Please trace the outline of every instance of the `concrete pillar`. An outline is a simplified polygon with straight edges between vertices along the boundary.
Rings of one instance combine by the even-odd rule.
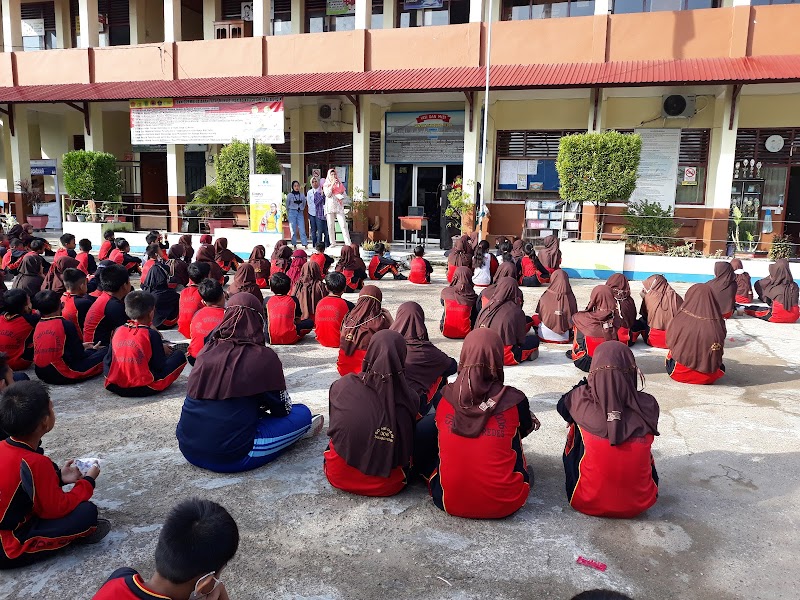
[[[485,10],[485,5],[484,0],[470,0],[469,18],[469,22],[472,23],[482,22],[484,20]],[[494,3],[496,4],[502,4],[499,0]]]
[[[101,106],[99,103],[89,103],[89,118],[90,132],[84,131],[85,149],[92,151],[104,151],[103,136],[103,122]]]
[[[79,48],[92,48],[100,46],[99,45],[98,3],[97,0],[78,0],[79,18]]]
[[[210,40],[215,39],[214,21],[218,21],[221,20],[221,0],[203,0],[203,12],[202,14],[203,20],[204,40]],[[254,29],[255,27],[255,13],[254,15]]]
[[[168,195],[169,227],[170,231],[176,232],[180,231],[180,223],[179,212],[186,201],[184,145],[167,144],[167,171]]]
[[[595,7],[594,14],[597,15],[608,15],[611,9],[611,0],[595,0],[594,9]]]
[[[382,200],[391,199],[394,197],[393,165],[386,164],[385,147],[386,117],[387,107],[381,107],[381,121],[380,132],[381,136],[380,151],[381,160],[380,169],[380,185],[381,191],[380,196]],[[390,237],[394,230],[390,228]]]
[[[9,199],[14,202],[14,213],[17,219],[22,224],[25,220],[25,216],[30,210],[24,203],[18,189],[17,182],[23,179],[30,179],[30,159],[31,153],[29,133],[28,110],[24,105],[14,105],[14,121],[15,135],[10,137],[11,163],[11,170],[6,173],[10,178],[7,184]]]
[[[372,0],[356,0],[355,7],[355,30],[363,30],[370,29],[372,17]]]
[[[600,132],[604,130],[605,117],[607,110],[607,104],[605,101],[605,94],[603,88],[590,89],[589,104],[589,111],[587,129],[590,132]]]
[[[2,0],[3,46],[5,52],[22,51],[21,16],[20,0]]]
[[[303,182],[305,178],[304,165],[304,156],[300,153],[304,152],[304,137],[301,122],[302,120],[301,109],[297,107],[289,110],[289,128],[291,160],[291,179]]]
[[[72,47],[70,14],[70,8],[68,0],[55,0],[54,4],[56,27],[56,44],[57,48],[68,49]]]
[[[272,4],[271,0],[253,0],[253,36],[258,37],[271,35],[271,20]]]
[[[462,171],[462,190],[469,194],[472,202],[477,202],[477,183],[481,180],[482,170],[480,159],[482,148],[482,139],[481,135],[482,119],[483,93],[475,92],[473,101],[472,128],[470,132],[470,105],[468,101],[464,102],[465,117],[464,140],[464,153]],[[487,172],[491,166],[487,165]]]
[[[181,0],[164,0],[164,42],[168,43],[173,42],[181,41],[181,9],[182,7]]]
[[[146,44],[146,4],[145,0],[129,0],[129,16],[130,38],[130,45]]]
[[[383,6],[382,29],[396,28],[397,12],[397,2],[390,0],[385,0]]]
[[[364,199],[369,197],[371,182],[369,158],[370,142],[370,129],[372,105],[370,96],[362,95],[360,99],[360,118],[354,118],[353,133],[353,194],[355,194],[355,188],[359,187],[363,191]],[[357,127],[360,123],[360,133]]]
[[[713,128],[711,132],[711,138],[706,185],[706,201],[707,217],[703,226],[703,239],[704,251],[713,252],[718,249],[724,249],[727,239],[727,229],[730,206],[730,192],[733,178],[736,142],[738,127],[738,111],[734,111],[732,123],[731,116],[733,108],[733,86],[726,86],[725,91],[715,99]]]
[[[304,12],[305,4],[305,0],[291,0],[291,34],[302,34],[305,30],[305,16]]]

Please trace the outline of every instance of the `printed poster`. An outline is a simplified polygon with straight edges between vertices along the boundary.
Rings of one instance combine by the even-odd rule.
[[[250,228],[252,232],[282,234],[283,215],[282,192],[282,174],[250,174]]]
[[[428,112],[387,112],[385,122],[385,162],[389,164],[395,163],[438,164],[463,164],[464,151],[465,111],[430,111]]]
[[[658,203],[663,208],[673,208],[675,203],[681,130],[677,128],[664,129],[656,128],[634,129],[641,137],[642,142],[636,187],[630,201],[645,201]]]

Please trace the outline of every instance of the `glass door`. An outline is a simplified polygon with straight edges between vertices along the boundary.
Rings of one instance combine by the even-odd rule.
[[[414,166],[414,207],[422,208],[423,216],[428,217],[428,234],[430,238],[439,238],[441,233],[440,216],[440,192],[445,185],[446,169],[445,165],[435,166]]]

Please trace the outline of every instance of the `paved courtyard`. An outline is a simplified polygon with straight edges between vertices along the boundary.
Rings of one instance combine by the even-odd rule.
[[[170,390],[152,399],[124,399],[103,391],[101,380],[52,390],[58,420],[54,431],[44,438],[45,451],[59,463],[77,456],[100,456],[105,462],[94,499],[113,524],[113,531],[100,545],[76,548],[25,570],[0,572],[0,599],[89,599],[114,568],[131,565],[149,577],[158,530],[171,506],[183,497],[200,496],[222,503],[236,517],[242,537],[239,552],[222,576],[233,600],[422,598],[429,599],[567,599],[580,590],[598,587],[612,588],[640,599],[796,599],[800,594],[800,560],[798,470],[800,466],[800,326],[771,324],[745,317],[729,320],[725,356],[727,375],[714,387],[692,386],[672,382],[663,370],[665,351],[636,344],[634,354],[647,379],[646,388],[661,404],[660,434],[653,447],[661,484],[659,502],[641,518],[625,521],[600,519],[577,514],[566,501],[561,460],[566,426],[555,410],[557,399],[584,375],[564,358],[564,347],[543,346],[538,361],[506,369],[506,382],[524,390],[543,426],[524,441],[525,456],[535,472],[535,484],[525,507],[507,520],[482,522],[449,517],[435,508],[421,482],[390,499],[369,499],[331,489],[321,470],[327,435],[302,441],[276,462],[255,472],[221,476],[192,467],[180,456],[174,434],[186,386],[188,369]],[[327,416],[327,390],[336,377],[335,350],[320,347],[311,337],[296,347],[278,347],[292,398]],[[381,281],[385,306],[393,312],[402,301],[413,299],[423,304],[432,341],[457,359],[462,343],[443,339],[438,330],[444,269],[436,266],[435,284],[423,288],[403,282]],[[580,306],[585,306],[595,281],[572,282]],[[575,563],[578,555],[608,563],[605,573]],[[524,289],[526,313],[534,311],[541,290]],[[631,284],[637,301],[641,283]]]

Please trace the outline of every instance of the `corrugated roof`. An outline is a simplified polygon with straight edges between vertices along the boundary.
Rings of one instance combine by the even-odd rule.
[[[275,75],[263,77],[246,76],[179,80],[4,87],[0,89],[0,102],[43,102],[125,100],[132,98],[257,95],[304,95],[479,90],[485,86],[485,71],[481,66],[357,72]],[[770,83],[800,81],[800,55],[733,58],[712,58],[656,61],[627,61],[603,63],[580,63],[513,65],[499,65],[491,67],[491,89],[509,89],[636,86],[675,84]]]

